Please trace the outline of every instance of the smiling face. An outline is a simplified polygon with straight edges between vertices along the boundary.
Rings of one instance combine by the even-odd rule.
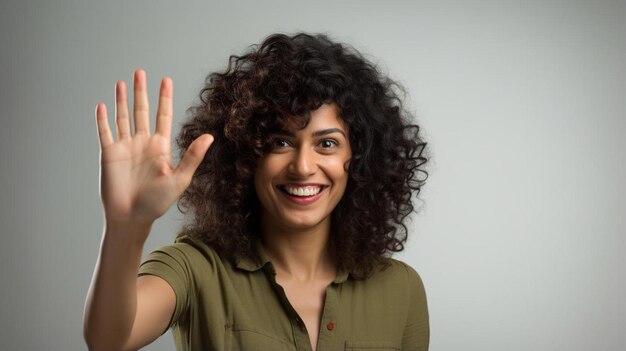
[[[304,129],[280,131],[272,135],[272,149],[260,159],[254,178],[256,192],[261,204],[263,221],[272,226],[288,230],[306,230],[329,225],[330,215],[344,194],[348,178],[347,165],[351,156],[347,127],[341,119],[334,104],[325,104],[311,113],[309,122]]]

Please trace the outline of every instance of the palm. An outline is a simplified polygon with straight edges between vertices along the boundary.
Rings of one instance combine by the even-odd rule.
[[[101,159],[102,175],[101,184],[104,207],[111,210],[107,214],[124,221],[134,219],[148,221],[152,218],[158,218],[168,209],[170,204],[182,191],[176,183],[169,155],[169,147],[163,138],[155,136],[149,138],[141,136],[131,140],[127,140],[114,144],[103,150]],[[126,179],[126,181],[116,181],[120,179]]]
[[[145,77],[142,71],[137,71],[135,77],[135,134],[131,136],[124,83],[118,83],[117,92],[117,108],[118,142],[113,142],[106,117],[106,107],[99,105],[97,115],[101,146],[101,195],[107,221],[151,223],[159,217],[163,215],[189,184],[192,175],[210,144],[212,138],[199,138],[193,142],[180,164],[178,168],[174,168],[171,161],[170,140],[172,101],[172,90],[171,83],[167,78],[162,81],[157,118],[156,134],[150,135],[147,96],[145,90]]]

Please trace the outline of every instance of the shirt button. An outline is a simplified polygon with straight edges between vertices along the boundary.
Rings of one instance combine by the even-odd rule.
[[[329,331],[332,331],[334,329],[335,325],[332,321],[328,323],[327,326],[326,326]]]

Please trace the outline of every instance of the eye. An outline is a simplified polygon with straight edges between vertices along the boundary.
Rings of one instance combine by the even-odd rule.
[[[321,140],[319,145],[323,148],[325,149],[329,149],[337,147],[339,144],[336,140],[330,139],[323,139],[325,140]]]
[[[290,146],[289,142],[283,139],[279,139],[277,138],[272,141],[272,148],[276,149],[280,149],[285,148]]]

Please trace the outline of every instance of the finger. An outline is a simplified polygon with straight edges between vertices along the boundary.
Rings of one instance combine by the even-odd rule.
[[[209,134],[204,134],[192,142],[175,171],[174,172],[183,188],[187,188],[190,183],[194,173],[204,158],[207,151],[214,140],[213,136]]]
[[[130,124],[128,107],[127,92],[126,85],[124,81],[118,81],[116,84],[116,119],[117,139],[118,141],[122,139],[130,137]]]
[[[161,83],[159,101],[156,120],[156,128],[155,133],[163,136],[165,139],[170,140],[173,114],[173,83],[171,79],[167,77],[163,78]]]
[[[146,75],[144,71],[139,69],[134,72],[134,112],[135,134],[142,133],[149,134],[149,107],[147,91]]]
[[[96,108],[96,120],[100,146],[102,150],[103,149],[108,146],[114,143],[113,137],[110,129],[108,123],[108,121],[106,105],[102,103],[99,103]]]

